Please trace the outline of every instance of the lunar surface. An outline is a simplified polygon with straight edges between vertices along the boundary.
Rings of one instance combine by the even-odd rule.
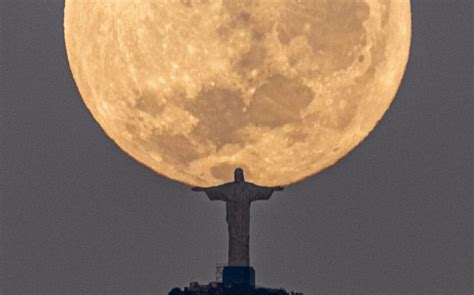
[[[411,31],[410,0],[316,0],[312,1],[268,0],[262,1],[238,0],[159,0],[67,0],[65,8],[65,36],[68,58],[75,81],[86,105],[105,132],[124,151],[159,174],[189,185],[209,186],[232,180],[234,168],[243,167],[248,181],[267,186],[292,184],[310,176],[335,163],[365,138],[387,110],[397,91],[408,59]]]

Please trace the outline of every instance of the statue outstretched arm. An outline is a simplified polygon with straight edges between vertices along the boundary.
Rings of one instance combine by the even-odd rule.
[[[272,187],[264,187],[256,185],[253,185],[254,189],[254,191],[251,197],[251,201],[266,200],[270,199],[274,191],[281,191],[285,188],[280,186]]]
[[[200,192],[198,191],[203,191],[207,188],[201,187],[192,187],[191,190],[193,191]]]
[[[199,191],[204,191],[207,195],[211,201],[218,200],[222,201],[226,201],[227,200],[226,196],[222,191],[219,185],[214,187],[206,187],[208,188],[202,187],[192,187],[191,190],[194,191],[201,192]]]

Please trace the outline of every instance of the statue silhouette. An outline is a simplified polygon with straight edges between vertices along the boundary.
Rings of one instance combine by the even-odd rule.
[[[279,186],[275,187],[262,187],[245,181],[244,176],[244,171],[240,168],[236,168],[234,174],[234,182],[230,182],[218,186],[205,188],[201,187],[193,187],[192,191],[204,191],[211,201],[217,200],[226,202],[226,220],[228,224],[229,239],[228,260],[228,266],[235,266],[244,267],[249,266],[249,243],[250,221],[250,208],[251,202],[262,200],[268,200],[274,191],[280,191],[285,188]]]

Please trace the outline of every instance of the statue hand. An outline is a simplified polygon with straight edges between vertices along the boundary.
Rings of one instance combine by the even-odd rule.
[[[203,191],[206,189],[202,187],[192,187],[191,190],[194,191],[198,191],[196,192]]]
[[[283,191],[284,189],[285,188],[281,186],[278,186],[271,188],[275,191]]]

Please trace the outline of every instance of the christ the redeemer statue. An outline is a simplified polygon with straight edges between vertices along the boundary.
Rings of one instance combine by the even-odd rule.
[[[281,191],[284,187],[262,187],[245,181],[243,170],[237,167],[234,173],[234,182],[230,182],[218,186],[205,188],[199,187],[192,188],[193,191],[204,191],[211,201],[217,200],[226,202],[226,220],[228,224],[229,239],[228,266],[235,267],[249,267],[249,243],[250,221],[250,208],[251,202],[261,200],[268,200],[274,191]]]

